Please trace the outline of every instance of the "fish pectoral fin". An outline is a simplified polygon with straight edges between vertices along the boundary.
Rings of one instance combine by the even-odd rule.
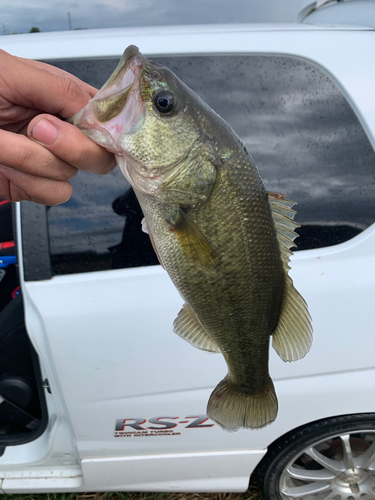
[[[175,333],[195,347],[206,351],[218,353],[221,352],[217,344],[211,338],[203,326],[199,322],[190,307],[186,304],[184,304],[173,324],[173,329]]]
[[[297,236],[295,229],[300,226],[293,219],[296,212],[292,208],[295,203],[291,200],[285,199],[285,195],[276,193],[269,192],[268,195],[275,227],[285,274],[285,282],[280,315],[278,323],[272,335],[272,345],[280,357],[284,361],[294,361],[302,358],[307,354],[311,347],[312,341],[312,329],[311,320],[306,303],[298,291],[294,288],[292,280],[288,275],[289,267],[289,258],[292,253],[289,248],[294,245],[293,241]]]
[[[216,269],[219,265],[219,258],[214,248],[193,220],[179,207],[178,221],[172,230],[174,231],[185,254],[193,260],[198,267],[205,269]]]

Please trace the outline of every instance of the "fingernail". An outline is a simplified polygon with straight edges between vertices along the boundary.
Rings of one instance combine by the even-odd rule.
[[[51,123],[45,119],[42,119],[35,125],[31,131],[32,138],[41,143],[47,145],[51,145],[55,142],[58,133],[56,127]]]

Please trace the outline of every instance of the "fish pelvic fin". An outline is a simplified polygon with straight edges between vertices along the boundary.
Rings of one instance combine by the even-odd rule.
[[[292,208],[295,202],[285,199],[284,195],[269,192],[268,195],[276,230],[281,256],[285,273],[285,282],[280,315],[278,323],[272,335],[272,345],[282,360],[290,362],[303,358],[310,350],[312,342],[312,330],[311,319],[306,302],[293,285],[293,282],[288,273],[290,269],[289,264],[289,259],[292,253],[290,249],[294,244],[294,239],[298,236],[295,230],[299,226],[293,219],[296,212]]]
[[[236,431],[241,428],[252,429],[259,429],[273,422],[276,418],[278,410],[278,403],[272,379],[269,377],[265,386],[262,390],[255,394],[249,394],[244,392],[233,383],[228,374],[217,386],[212,393],[208,402],[207,409],[207,415],[225,430],[230,431]]]
[[[175,333],[195,347],[206,351],[218,353],[221,352],[217,344],[211,338],[203,326],[201,325],[191,309],[187,304],[184,304],[173,324],[173,328]]]

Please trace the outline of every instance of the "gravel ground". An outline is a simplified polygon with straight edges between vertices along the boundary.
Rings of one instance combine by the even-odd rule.
[[[202,493],[198,494],[185,493],[135,493],[115,492],[70,494],[57,494],[11,495],[5,494],[1,496],[1,500],[264,500],[262,495],[256,487],[250,486],[247,492],[239,494],[237,493],[212,493],[206,494]]]

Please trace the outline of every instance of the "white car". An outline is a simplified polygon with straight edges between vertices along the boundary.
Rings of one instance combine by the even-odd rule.
[[[354,21],[349,7],[367,3],[358,1],[305,7],[303,23],[288,25],[233,25],[93,30],[0,37],[0,47],[13,54],[52,63],[99,87],[107,80],[126,46],[136,44],[144,55],[170,67],[236,130],[255,160],[267,188],[298,202],[296,220],[302,225],[290,272],[295,284],[308,303],[314,326],[313,348],[303,360],[285,365],[271,348],[270,370],[279,400],[279,414],[272,426],[256,431],[225,432],[205,415],[208,396],[227,371],[223,357],[196,350],[172,332],[172,323],[183,302],[165,271],[158,265],[147,236],[140,231],[142,215],[127,182],[118,170],[105,177],[80,172],[73,180],[74,194],[69,203],[49,208],[24,201],[13,206],[15,244],[21,293],[18,294],[11,243],[0,248],[3,269],[0,289],[12,275],[14,287],[0,307],[0,491],[7,493],[109,491],[245,492],[253,472],[262,483],[266,499],[375,499],[375,107],[374,20],[364,15]],[[306,23],[318,16],[319,25]]]

